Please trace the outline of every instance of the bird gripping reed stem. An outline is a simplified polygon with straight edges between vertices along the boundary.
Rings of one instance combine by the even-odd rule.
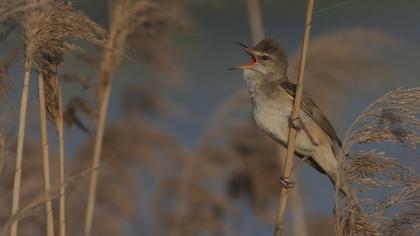
[[[308,0],[307,4],[305,25],[304,38],[302,45],[301,55],[297,83],[296,93],[291,116],[293,120],[299,119],[299,114],[303,89],[303,85],[304,71],[306,63],[306,58],[308,47],[310,33],[314,1],[315,0]],[[294,153],[295,145],[295,141],[297,132],[295,128],[290,127],[288,138],[288,145],[286,158],[283,171],[283,178],[285,179],[290,178],[291,174],[292,166],[292,162]],[[284,215],[286,207],[288,192],[287,188],[283,187],[281,190],[280,195],[278,202],[278,209],[275,224],[274,236],[280,236],[282,232],[282,227],[284,220]]]

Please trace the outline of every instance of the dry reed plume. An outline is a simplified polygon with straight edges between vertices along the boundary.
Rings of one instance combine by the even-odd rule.
[[[178,18],[170,17],[163,11],[157,3],[145,1],[121,0],[110,1],[110,11],[109,32],[105,48],[103,52],[97,76],[97,93],[98,115],[96,122],[97,123],[92,161],[92,167],[93,171],[90,179],[88,199],[86,210],[85,235],[87,236],[91,235],[97,182],[98,176],[98,168],[100,163],[105,127],[105,122],[111,90],[112,82],[116,69],[120,65],[125,48],[129,42],[138,39],[142,40],[145,35],[151,35],[158,34],[164,30],[180,25]]]
[[[0,235],[7,235],[10,228],[15,235],[19,221],[19,235],[51,235],[51,224],[40,207],[52,202],[52,209],[61,211],[54,219],[57,233],[71,235],[125,235],[133,229],[137,234],[168,235],[239,235],[270,227],[275,221],[274,203],[278,195],[280,164],[278,145],[259,131],[249,118],[249,101],[245,90],[241,90],[227,100],[215,111],[193,147],[182,146],[174,135],[162,128],[160,121],[173,121],[186,114],[185,108],[165,97],[167,92],[172,93],[183,77],[183,72],[171,66],[172,48],[176,43],[169,31],[190,32],[192,27],[184,7],[202,4],[222,4],[222,1],[161,0],[157,1],[109,0],[109,34],[64,1],[2,0],[0,4],[0,42],[19,26],[25,42],[25,74],[19,132],[17,144],[9,129],[4,129],[8,121],[0,115],[0,192],[4,193],[0,199]],[[412,148],[420,141],[419,115],[420,89],[394,90],[368,107],[355,122],[347,135],[342,157],[342,182],[355,188],[356,199],[336,198],[335,227],[338,235],[416,235],[420,233],[419,197],[420,191],[418,174],[403,161],[375,149],[377,143],[391,143]],[[376,47],[395,46],[399,40],[379,30],[354,28],[321,35],[311,42],[305,78],[309,91],[334,118],[338,105],[345,108],[348,102],[343,94],[349,94],[373,81],[386,81],[390,79],[384,66],[376,62]],[[46,131],[47,121],[51,122],[57,134],[57,153],[51,150],[51,160],[41,162],[49,148],[23,139],[27,96],[31,70],[35,72],[39,83],[40,107],[45,113],[42,117],[43,144],[47,142]],[[129,64],[133,62],[133,56],[167,79],[141,82],[129,85],[121,94],[118,117],[106,125],[106,113],[110,97],[112,82],[121,64],[128,58]],[[68,51],[76,49],[78,39],[101,46],[88,53],[84,52],[78,58],[92,66],[97,78],[91,81],[90,76],[73,71],[62,75],[60,68]],[[87,140],[71,152],[76,154],[67,160],[64,173],[64,122],[70,127],[77,127],[86,133]],[[18,54],[18,49],[0,61],[0,111],[6,113],[3,101],[13,84],[7,77],[7,70]],[[311,215],[307,225],[309,234],[331,235],[334,227],[332,218]],[[255,42],[263,35],[261,16],[255,6],[256,0],[247,0]],[[66,109],[62,104],[62,82],[78,83],[82,93],[68,99]],[[306,225],[293,218],[285,234],[298,234],[296,228],[305,229]],[[298,63],[297,53],[292,53],[289,78],[296,78]],[[12,216],[5,211],[13,200],[15,210]],[[43,180],[48,175],[52,184],[45,190]],[[49,174],[41,169],[49,165],[54,166]],[[98,109],[90,105],[92,93]],[[17,172],[11,168],[16,155]],[[12,145],[19,146],[14,151]]]
[[[38,4],[39,6],[28,9],[21,14],[16,20],[22,28],[25,52],[25,62],[24,67],[25,75],[21,109],[17,157],[17,166],[15,186],[13,202],[12,215],[15,214],[19,206],[19,196],[22,155],[25,117],[28,92],[30,71],[35,67],[38,72],[38,87],[41,133],[41,137],[43,148],[44,172],[44,184],[45,192],[49,192],[50,180],[48,143],[47,132],[47,114],[50,121],[55,125],[59,139],[60,155],[60,180],[64,184],[64,151],[63,130],[61,110],[61,102],[58,78],[58,66],[62,60],[62,58],[67,51],[74,48],[69,41],[74,40],[85,40],[97,44],[101,44],[101,39],[104,31],[80,12],[71,7],[68,3],[61,1],[44,0],[42,1],[28,1],[28,3],[34,4]],[[65,235],[64,185],[62,185],[60,200],[60,235]],[[48,235],[54,235],[52,209],[51,201],[46,201],[46,214],[48,218]],[[16,235],[17,231],[17,221],[11,226],[11,235]]]
[[[336,234],[343,235],[416,235],[420,233],[419,199],[420,195],[420,180],[416,170],[402,164],[404,160],[373,149],[375,143],[390,143],[408,148],[415,148],[420,141],[420,122],[418,118],[420,114],[420,87],[411,89],[396,89],[382,96],[367,107],[354,121],[344,140],[342,158],[340,165],[342,171],[341,184],[351,185],[357,192],[359,199],[342,199],[336,198],[337,203],[336,216]],[[378,196],[378,191],[387,193]]]
[[[306,90],[317,102],[322,108],[328,108],[327,113],[329,117],[333,117],[339,113],[330,111],[337,111],[346,100],[357,89],[363,89],[376,81],[383,83],[388,83],[395,79],[392,75],[392,71],[379,62],[378,55],[383,49],[387,47],[396,48],[400,43],[400,39],[379,29],[371,28],[355,28],[343,29],[323,34],[313,38],[310,44],[308,55],[308,61],[306,77]],[[290,60],[290,67],[288,71],[288,77],[293,80],[297,77],[297,72],[299,56],[297,52],[292,52]],[[331,102],[330,96],[334,96],[334,102]]]
[[[104,136],[104,147],[98,180],[107,184],[98,186],[96,199],[97,203],[93,222],[92,235],[123,235],[125,222],[130,222],[136,219],[140,212],[138,202],[146,197],[143,193],[147,188],[143,178],[154,179],[158,184],[169,178],[171,171],[167,169],[163,163],[169,164],[174,167],[181,164],[184,157],[184,151],[173,137],[152,123],[143,118],[144,115],[155,114],[153,109],[149,110],[155,102],[148,99],[144,101],[133,99],[139,101],[138,106],[133,106],[118,120],[107,126]],[[77,235],[82,234],[84,230],[79,227],[83,222],[84,210],[76,206],[85,205],[86,197],[83,193],[89,187],[87,181],[77,183],[70,191],[69,205],[71,220],[69,227],[72,234]],[[82,170],[89,166],[88,161],[94,147],[94,138],[85,143],[78,154],[73,167],[75,171]],[[142,105],[151,101],[144,109]],[[138,111],[132,107],[139,107]],[[138,170],[142,171],[139,177]]]

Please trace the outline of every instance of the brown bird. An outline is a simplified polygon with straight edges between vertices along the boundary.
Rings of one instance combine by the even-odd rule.
[[[257,125],[269,136],[282,145],[286,147],[288,138],[289,126],[295,127],[297,131],[295,150],[295,155],[303,159],[320,172],[327,175],[334,184],[336,181],[338,174],[336,154],[336,144],[341,147],[342,143],[337,135],[335,130],[326,117],[311,98],[304,93],[302,99],[300,117],[298,120],[291,120],[290,118],[295,97],[296,85],[289,81],[287,75],[287,60],[285,52],[272,40],[268,39],[264,39],[254,47],[250,48],[240,43],[238,43],[245,52],[250,55],[252,61],[248,64],[242,64],[231,69],[241,69],[243,72],[243,77],[247,83],[251,100],[253,117]],[[287,188],[291,186],[293,181],[283,180]],[[340,189],[345,195],[347,191],[344,189]]]

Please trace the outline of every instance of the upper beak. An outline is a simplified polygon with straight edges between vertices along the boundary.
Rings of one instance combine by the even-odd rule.
[[[230,70],[243,69],[252,69],[256,62],[256,59],[255,54],[254,54],[252,49],[245,45],[239,42],[234,42],[237,44],[249,55],[250,55],[252,61],[251,62],[247,64],[243,64],[230,68]]]

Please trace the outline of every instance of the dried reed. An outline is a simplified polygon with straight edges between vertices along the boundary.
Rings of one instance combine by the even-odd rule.
[[[299,114],[303,89],[303,81],[306,62],[307,53],[309,42],[309,38],[311,27],[314,0],[308,0],[307,3],[306,16],[304,38],[302,45],[300,64],[296,86],[296,92],[292,111],[291,116],[292,119],[299,119]],[[288,138],[288,144],[285,164],[284,165],[283,178],[289,178],[291,175],[292,165],[292,161],[294,153],[296,134],[297,130],[292,127],[290,127]],[[284,187],[281,190],[278,205],[278,209],[275,226],[274,235],[279,236],[281,235],[282,227],[284,220],[284,215],[286,207],[288,189]]]
[[[47,194],[50,190],[50,166],[49,149],[47,133],[47,114],[45,104],[44,77],[40,74],[38,74],[38,87],[39,109],[39,115],[41,135],[42,156],[43,162],[43,166],[44,190]],[[52,206],[52,201],[48,200],[45,202],[46,206],[47,228],[47,236],[54,236],[54,222]]]
[[[16,222],[30,216],[37,207],[56,198],[60,197],[62,193],[61,189],[63,188],[62,185],[65,185],[65,187],[75,184],[83,177],[91,171],[88,169],[72,175],[67,177],[65,183],[58,182],[54,184],[50,187],[48,192],[42,192],[33,198],[27,204],[17,211],[14,215],[10,217],[4,225],[0,233],[0,235],[5,236],[9,228]]]
[[[264,30],[259,1],[260,0],[247,0],[246,2],[247,6],[249,22],[250,22],[250,27],[253,41],[255,44],[264,39]]]
[[[295,235],[303,236],[307,235],[306,229],[306,225],[303,210],[299,189],[297,187],[291,191],[292,198],[291,196],[291,209],[293,217],[293,221],[292,225]],[[248,14],[250,22],[250,26],[253,40],[255,44],[264,38],[264,32],[262,19],[261,12],[258,0],[247,0],[247,4]],[[284,147],[279,147],[279,150],[278,154],[280,162],[282,165],[285,163],[285,159],[286,153]]]
[[[23,86],[21,98],[19,117],[18,133],[18,137],[16,157],[16,166],[14,176],[13,201],[12,199],[12,215],[16,213],[19,207],[19,196],[21,185],[21,177],[22,155],[24,139],[25,131],[25,125],[27,104],[28,96],[29,79],[30,73],[25,69]],[[33,7],[33,3],[29,3],[28,1],[3,1],[0,5],[0,11],[2,12],[0,22],[9,21],[17,21],[19,16],[21,16],[22,12]],[[14,236],[17,234],[17,222],[12,225],[11,231],[11,235]]]
[[[121,62],[125,47],[131,38],[142,38],[142,34],[155,34],[176,24],[177,20],[166,16],[161,9],[158,4],[146,1],[120,0],[110,1],[110,14],[109,33],[105,49],[103,52],[98,74],[97,79],[97,98],[99,110],[97,120],[97,126],[95,138],[95,142],[92,160],[92,167],[94,170],[91,175],[90,179],[88,199],[86,210],[85,226],[85,230],[84,234],[87,236],[91,235],[98,173],[97,168],[100,162],[105,126],[105,122],[106,116],[114,73]]]
[[[341,184],[351,185],[362,196],[370,196],[369,199],[347,198],[341,199],[336,196],[336,235],[343,235],[417,235],[420,231],[420,217],[418,209],[418,201],[420,194],[420,179],[414,169],[403,166],[399,160],[389,156],[383,152],[373,150],[369,151],[357,148],[358,151],[353,151],[355,145],[363,145],[371,143],[387,143],[399,144],[405,147],[414,148],[420,141],[420,122],[418,118],[420,113],[420,87],[411,89],[399,89],[391,91],[370,104],[355,120],[345,136],[340,164],[341,172]],[[377,191],[382,191],[386,189],[389,194],[381,200],[373,200],[379,196],[371,195]],[[398,213],[391,212],[398,208]]]
[[[51,70],[52,67],[57,67],[60,62],[65,52],[73,48],[67,41],[80,39],[95,43],[100,45],[103,31],[100,27],[91,21],[80,12],[72,8],[69,4],[63,1],[43,0],[41,1],[27,1],[33,4],[38,4],[39,6],[27,9],[18,20],[23,32],[25,48],[25,71],[24,88],[22,94],[21,116],[19,129],[19,133],[17,157],[17,168],[12,214],[15,214],[18,208],[18,204],[20,184],[20,168],[22,160],[22,155],[24,128],[30,71],[34,65],[38,72],[38,80],[40,107],[41,137],[43,146],[44,172],[44,188],[47,193],[49,190],[49,162],[47,132],[47,110],[50,119],[56,125],[59,138],[60,153],[60,172],[63,173],[60,178],[64,178],[64,145],[63,140],[60,109],[59,100],[58,81],[54,81],[54,77],[57,77],[57,70]],[[48,235],[54,235],[51,201],[47,201],[46,206],[48,230]],[[62,193],[60,203],[60,235],[65,235],[65,224],[64,195]],[[16,235],[17,229],[17,221],[12,226],[11,235]],[[49,90],[45,90],[44,84],[48,85]],[[50,78],[51,74],[56,75]],[[60,190],[64,193],[64,189]]]
[[[354,91],[368,90],[372,84],[381,83],[389,83],[396,78],[387,66],[378,62],[378,54],[388,47],[393,49],[399,45],[400,40],[394,36],[379,29],[371,28],[357,28],[342,29],[314,37],[311,41],[308,52],[308,63],[305,83],[306,90],[310,96],[314,98],[321,107],[326,108],[327,115],[333,119],[339,112],[349,100]],[[297,78],[299,55],[296,51],[292,53],[289,62],[288,76],[291,80]],[[331,97],[335,98],[331,102]]]

